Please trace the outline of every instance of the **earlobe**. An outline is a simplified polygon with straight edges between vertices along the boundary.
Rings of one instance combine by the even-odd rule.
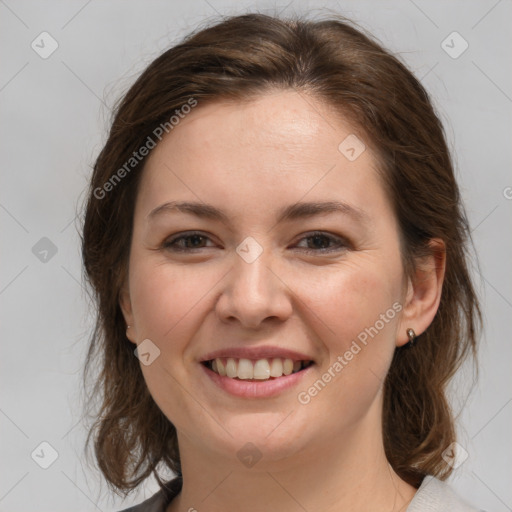
[[[119,293],[119,304],[125,320],[126,324],[126,336],[131,342],[136,343],[136,339],[133,318],[132,308],[130,296],[129,291],[125,285]]]
[[[417,262],[413,277],[409,278],[405,302],[396,342],[396,346],[403,346],[411,340],[409,328],[418,336],[425,332],[434,319],[440,303],[445,272],[446,260],[446,246],[442,239],[431,239],[429,245],[431,253]]]

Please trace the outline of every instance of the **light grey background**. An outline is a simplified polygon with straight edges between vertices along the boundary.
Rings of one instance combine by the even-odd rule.
[[[401,55],[434,97],[452,146],[482,271],[474,275],[482,298],[486,322],[481,351],[481,375],[459,419],[460,443],[470,455],[450,480],[459,493],[484,510],[498,512],[512,510],[512,457],[511,442],[512,406],[510,320],[512,309],[512,241],[510,221],[512,201],[511,151],[511,1],[350,1],[326,2],[286,1],[281,3],[190,0],[186,2],[143,1],[28,1],[0,0],[0,153],[1,157],[0,220],[2,232],[0,287],[1,312],[0,403],[0,512],[119,510],[143,499],[158,488],[152,481],[125,501],[110,498],[96,470],[87,466],[83,456],[85,431],[81,422],[80,373],[92,321],[81,285],[81,268],[76,216],[92,163],[106,137],[110,107],[149,61],[200,23],[213,16],[251,11],[290,14],[312,9],[318,14],[325,7],[344,14],[370,30],[389,48]],[[447,54],[440,44],[455,30],[470,46],[458,59]],[[33,40],[43,52],[40,33],[48,31],[60,46],[45,60],[30,47]],[[46,248],[31,250],[45,236],[58,249],[56,254],[41,252]],[[42,469],[30,455],[40,463],[50,462],[51,450],[39,443],[47,441],[59,456],[48,469]],[[446,44],[460,50],[464,41],[451,35]],[[469,388],[460,377],[454,387],[457,392]],[[49,38],[44,41],[45,52],[50,48]]]

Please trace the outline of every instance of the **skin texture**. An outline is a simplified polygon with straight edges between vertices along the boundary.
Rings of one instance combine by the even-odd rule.
[[[444,260],[427,258],[413,279],[406,278],[401,264],[398,225],[376,170],[378,165],[368,147],[355,161],[349,161],[337,148],[344,139],[357,131],[312,97],[292,91],[278,91],[245,103],[200,104],[153,150],[146,164],[136,204],[128,279],[120,300],[132,343],[149,339],[160,349],[160,356],[142,370],[153,399],[177,429],[184,476],[183,490],[167,510],[258,511],[274,508],[284,511],[315,510],[404,510],[416,491],[393,472],[385,457],[381,433],[382,385],[396,347],[407,343],[406,329],[412,327],[419,335],[429,326],[438,308],[444,272]],[[220,348],[270,345],[295,350],[309,355],[316,363],[298,385],[272,398],[248,399],[231,396],[213,384],[198,361],[209,352]],[[361,332],[373,325],[397,302],[402,308],[353,358],[308,404],[300,404],[297,395],[318,380],[349,347]],[[282,207],[308,201],[342,201],[362,211],[366,220],[358,220],[340,212],[275,223]],[[152,210],[168,201],[191,201],[208,203],[226,212],[227,223],[175,211],[147,217]],[[175,234],[198,230],[205,238],[190,244],[192,252],[179,252],[163,245]],[[235,250],[248,235],[254,238],[264,250],[256,260],[247,264]],[[262,457],[252,468],[244,467],[236,453],[248,442],[254,443]],[[314,230],[335,237],[319,242],[308,238]],[[334,251],[322,252],[323,242]]]

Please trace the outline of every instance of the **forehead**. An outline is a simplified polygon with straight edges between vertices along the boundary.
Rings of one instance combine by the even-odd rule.
[[[251,199],[263,209],[279,203],[298,201],[307,194],[309,200],[323,199],[328,195],[333,199],[349,199],[362,205],[374,195],[382,192],[374,158],[359,132],[327,106],[310,96],[292,91],[278,91],[244,102],[221,101],[197,106],[183,118],[152,152],[146,163],[140,193],[145,213],[160,203],[173,199],[191,199],[211,202],[212,196],[221,206],[229,204],[243,209]],[[360,154],[353,160],[347,152],[347,142]]]
[[[172,138],[175,146],[184,145],[195,150],[193,156],[200,156],[204,153],[221,158],[232,159],[235,151],[230,154],[225,154],[224,149],[229,148],[236,151],[236,156],[246,160],[244,165],[250,165],[250,156],[258,156],[258,160],[268,155],[275,157],[285,153],[289,160],[293,157],[302,159],[308,156],[324,157],[330,161],[339,156],[338,149],[340,137],[353,133],[354,129],[341,119],[334,116],[333,110],[308,95],[290,90],[273,92],[244,101],[221,101],[203,105],[199,104],[191,113],[184,117],[167,138]],[[321,139],[321,145],[316,152],[311,141]]]

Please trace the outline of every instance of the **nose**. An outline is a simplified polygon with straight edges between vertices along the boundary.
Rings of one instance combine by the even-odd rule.
[[[249,263],[237,254],[234,255],[235,263],[223,281],[223,287],[219,298],[216,304],[216,313],[222,321],[233,323],[238,322],[241,326],[251,329],[256,329],[270,322],[282,322],[291,316],[292,308],[291,291],[285,282],[281,279],[272,262],[272,256],[265,250],[256,260]]]

